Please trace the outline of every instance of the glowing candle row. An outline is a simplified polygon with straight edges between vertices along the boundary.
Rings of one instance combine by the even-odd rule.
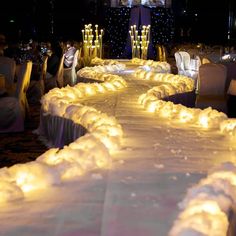
[[[140,36],[136,25],[132,25],[130,30],[129,32],[131,39],[132,54],[132,58],[136,58],[147,59],[147,54],[150,41],[150,25],[146,26],[142,26],[141,34]]]
[[[95,25],[95,35],[92,28],[92,24],[87,24],[89,25],[85,25],[84,29],[82,31],[83,43],[84,61],[85,66],[90,64],[91,60],[96,57],[102,58],[102,39],[104,32],[102,28],[100,31],[100,33],[99,34],[98,25]]]

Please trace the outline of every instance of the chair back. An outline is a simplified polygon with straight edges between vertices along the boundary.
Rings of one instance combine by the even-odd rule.
[[[227,113],[227,102],[225,90],[225,86],[227,74],[227,70],[225,66],[221,64],[209,63],[205,64],[203,64],[199,67],[198,82],[198,94],[197,94],[195,106],[199,108],[204,108],[211,107],[220,111]]]
[[[197,72],[199,71],[199,68],[201,64],[201,60],[199,56],[195,56],[195,58],[191,59],[190,62],[190,70]]]
[[[157,57],[157,61],[167,61],[167,56],[166,47],[163,45],[161,45],[157,44],[156,47]]]
[[[0,74],[3,74],[5,78],[5,85],[7,89],[12,87],[14,83],[14,81],[16,70],[16,64],[14,60],[14,59],[2,56],[0,56]]]
[[[199,71],[199,67],[203,64],[202,63],[200,56],[197,55],[196,57],[197,63],[197,71]]]
[[[203,57],[202,60],[202,64],[206,64],[211,63],[211,60],[209,58],[205,57]]]
[[[179,52],[175,52],[174,57],[175,55],[176,65],[176,66],[178,70],[178,74],[183,74],[184,70],[184,66],[183,63],[182,58]]]
[[[199,68],[199,94],[204,95],[224,95],[225,93],[225,85],[227,73],[227,70],[225,66],[221,64],[209,63],[205,64],[202,64]]]
[[[232,83],[230,82],[235,83],[231,81],[234,80],[236,80],[236,62],[224,62],[226,63],[222,63],[225,67],[226,65],[227,71],[227,77],[225,85],[225,92],[229,92],[227,93],[231,94],[230,91],[228,91],[231,84]],[[231,89],[232,91],[232,88]]]
[[[72,67],[73,68],[75,69],[78,63],[78,60],[80,56],[80,51],[81,50],[77,49],[74,55],[74,57]]]
[[[60,62],[57,73],[56,72],[55,78],[57,86],[57,87],[62,88],[64,84],[64,77],[63,79],[64,73],[64,67],[63,69],[64,61],[64,54],[63,54],[60,60]]]
[[[179,53],[181,57],[183,62],[184,70],[189,70],[190,68],[190,58],[191,60],[190,55],[188,52],[184,51],[179,51]]]
[[[42,90],[43,95],[45,92],[45,82],[47,70],[47,66],[48,56],[44,56],[43,58],[43,62],[41,67],[40,80],[39,79],[40,86]]]
[[[29,86],[31,73],[32,69],[32,61],[25,62],[27,63],[22,64],[19,70],[19,75],[18,75],[16,91],[15,97],[19,100],[22,111],[30,113],[29,112],[29,107],[26,95],[26,92]]]

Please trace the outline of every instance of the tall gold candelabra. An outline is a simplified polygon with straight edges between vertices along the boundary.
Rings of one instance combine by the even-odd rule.
[[[150,25],[147,26],[143,25],[142,27],[141,34],[140,36],[136,25],[132,25],[130,30],[129,32],[131,39],[132,54],[132,58],[136,58],[147,59],[147,56],[150,39]]]
[[[95,29],[93,32],[92,25],[93,24],[87,24],[89,25],[85,25],[83,31],[82,29],[83,45],[83,54],[84,62],[85,66],[90,64],[91,60],[96,57],[102,58],[102,39],[104,32],[102,28],[100,31],[100,33],[99,34],[98,25],[95,25]]]

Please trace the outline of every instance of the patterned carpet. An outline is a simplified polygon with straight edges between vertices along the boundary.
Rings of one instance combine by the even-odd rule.
[[[36,159],[40,155],[48,149],[38,140],[38,135],[31,133],[38,127],[39,121],[40,104],[33,104],[35,105],[30,104],[30,114],[31,114],[30,118],[26,120],[25,125],[25,132],[16,133],[0,134],[0,168],[7,166],[8,167],[18,163],[23,163],[32,161]]]

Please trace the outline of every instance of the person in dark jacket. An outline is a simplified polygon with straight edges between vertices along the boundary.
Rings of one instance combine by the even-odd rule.
[[[47,76],[45,77],[55,76],[58,70],[60,63],[61,58],[63,53],[62,49],[59,43],[60,42],[52,42],[51,45],[51,54],[48,59],[47,66]]]

